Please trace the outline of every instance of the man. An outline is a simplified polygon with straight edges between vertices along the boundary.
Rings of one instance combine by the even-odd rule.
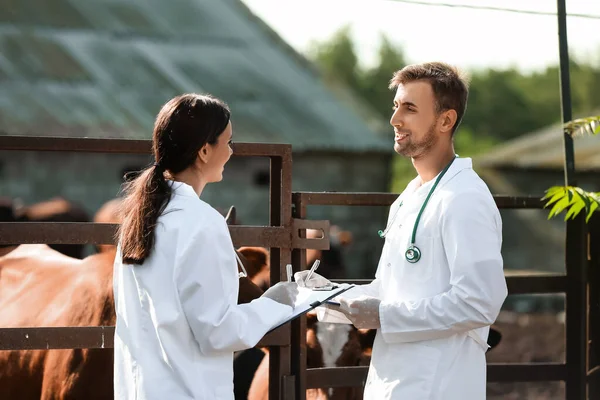
[[[502,224],[499,212],[488,188],[473,170],[471,159],[456,157],[453,146],[453,136],[465,112],[468,95],[467,84],[456,69],[443,63],[436,62],[407,66],[393,75],[390,87],[396,89],[391,124],[394,128],[396,153],[411,158],[418,175],[391,206],[386,228],[379,233],[386,240],[373,283],[351,289],[339,299],[340,305],[319,310],[319,320],[352,323],[359,328],[378,329],[365,391],[365,399],[458,400],[480,400],[486,397],[486,341],[490,326],[496,319],[507,294],[501,254]],[[329,281],[315,273],[307,282],[307,271],[295,275],[297,283],[308,287],[321,286]]]

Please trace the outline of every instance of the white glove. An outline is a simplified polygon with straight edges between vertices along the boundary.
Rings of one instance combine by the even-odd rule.
[[[271,299],[279,303],[290,306],[293,308],[298,294],[298,284],[291,282],[279,282],[271,287],[260,297],[266,297]]]
[[[314,272],[307,282],[306,279],[310,271],[308,270],[303,271],[299,271],[294,274],[294,279],[299,287],[304,287],[312,289],[312,288],[325,286],[332,285],[332,282],[320,275]]]
[[[374,297],[362,296],[355,299],[346,299],[341,296],[338,300],[341,306],[327,304],[327,308],[341,312],[349,319],[356,328],[363,329],[379,329],[381,325],[379,314],[380,299]]]

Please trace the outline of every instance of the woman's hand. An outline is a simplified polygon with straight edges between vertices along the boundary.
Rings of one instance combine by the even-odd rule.
[[[278,283],[269,288],[261,297],[266,297],[271,299],[279,303],[293,307],[295,303],[298,293],[298,285],[293,282],[278,282]]]

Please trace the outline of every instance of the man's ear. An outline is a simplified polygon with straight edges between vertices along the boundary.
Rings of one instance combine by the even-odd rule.
[[[457,114],[455,110],[451,109],[443,112],[440,116],[439,122],[440,126],[439,127],[442,132],[447,133],[451,133],[457,121]]]

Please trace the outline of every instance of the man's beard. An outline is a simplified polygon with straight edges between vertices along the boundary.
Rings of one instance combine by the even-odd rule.
[[[403,143],[395,143],[394,150],[399,154],[403,156],[414,158],[418,158],[422,156],[428,152],[436,143],[438,138],[434,129],[435,121],[430,127],[424,137],[419,141],[414,141],[412,134],[404,140],[407,142]]]

